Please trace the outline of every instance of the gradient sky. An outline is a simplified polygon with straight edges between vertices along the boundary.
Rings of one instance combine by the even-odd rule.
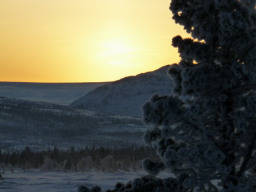
[[[171,43],[172,37],[179,34],[183,35],[185,34],[181,26],[175,24],[169,9],[170,0],[0,0],[0,81],[39,82],[92,82],[113,81],[128,76],[156,69],[167,64],[171,64],[179,60],[178,54],[176,49],[172,48]]]

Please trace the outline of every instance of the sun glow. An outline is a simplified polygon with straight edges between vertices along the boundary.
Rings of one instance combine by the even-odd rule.
[[[115,66],[121,65],[128,64],[129,58],[131,58],[132,54],[135,50],[135,48],[132,48],[132,46],[128,44],[128,43],[118,39],[115,39],[104,42],[102,42],[100,47],[99,48],[99,53],[98,51],[99,58],[100,58],[110,65]]]
[[[88,82],[111,81],[128,76],[156,69],[164,65],[177,62],[178,58],[177,50],[171,47],[171,41],[172,37],[178,34],[184,35],[182,28],[175,25],[171,18],[171,14],[168,9],[170,0],[163,0],[159,1],[153,0],[110,0],[106,1],[98,0],[53,0],[36,0],[2,0],[0,4],[0,81],[54,82]]]

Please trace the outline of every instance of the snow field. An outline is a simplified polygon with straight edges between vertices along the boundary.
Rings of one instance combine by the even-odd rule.
[[[125,183],[138,177],[141,177],[147,173],[143,171],[139,172],[124,172],[122,171],[114,173],[98,172],[94,171],[90,172],[45,172],[38,170],[33,169],[29,170],[16,169],[12,172],[8,171],[3,174],[4,180],[0,180],[0,192],[76,192],[78,187],[81,185],[87,185],[89,188],[95,185],[99,185],[104,191],[108,189],[113,189],[116,183],[119,182]]]

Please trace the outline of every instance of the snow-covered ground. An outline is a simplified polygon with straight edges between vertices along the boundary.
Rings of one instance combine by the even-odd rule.
[[[84,148],[86,146],[91,147],[93,146],[98,147],[102,146],[107,147],[121,147],[129,145],[140,145],[143,143],[141,138],[147,128],[146,128],[141,119],[123,116],[111,116],[104,114],[97,113],[89,111],[73,109],[67,106],[38,102],[33,102],[25,100],[4,98],[0,98],[0,148],[22,148],[29,146],[35,149],[46,149],[53,146],[53,147],[64,148],[68,149],[72,146],[80,148]]]
[[[24,170],[19,169],[12,171],[7,171],[3,174],[4,180],[0,180],[0,192],[76,192],[78,187],[81,185],[86,185],[89,187],[96,185],[99,185],[104,191],[108,189],[113,189],[116,183],[119,182],[125,183],[136,178],[147,174],[144,172],[118,172],[114,173],[94,172],[83,172],[85,173],[77,172],[43,172],[39,170]]]

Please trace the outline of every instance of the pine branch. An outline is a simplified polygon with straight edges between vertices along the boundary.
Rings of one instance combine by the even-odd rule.
[[[250,55],[251,50],[253,50],[253,49],[256,45],[253,41],[252,43],[250,43],[242,54],[244,56],[241,57],[241,61],[244,61],[247,56],[248,58],[249,53]]]
[[[247,92],[248,91],[252,91],[252,90],[256,91],[256,85],[252,84],[253,85],[243,85],[235,87],[229,90],[228,92],[233,93],[239,94],[243,94]]]
[[[242,174],[245,170],[248,163],[251,158],[254,147],[256,140],[256,132],[255,132],[250,145],[244,159],[239,171],[237,174],[237,176],[241,176]]]

